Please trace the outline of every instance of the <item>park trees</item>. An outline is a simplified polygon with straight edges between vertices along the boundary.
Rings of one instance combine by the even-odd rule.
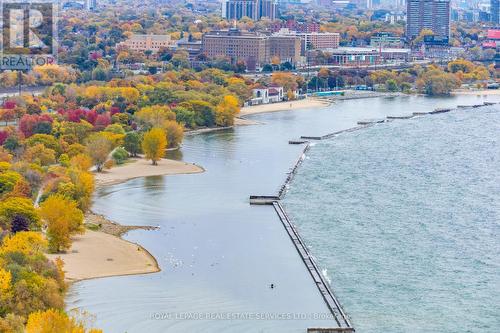
[[[135,114],[135,118],[147,129],[155,127],[161,127],[166,120],[175,120],[175,113],[172,112],[168,106],[162,105],[155,105],[142,108]]]
[[[151,159],[153,165],[157,165],[157,161],[161,159],[164,155],[167,145],[167,141],[165,133],[163,129],[159,128],[154,128],[149,131],[145,133],[143,138],[142,145],[142,149],[147,159]]]
[[[179,146],[182,141],[184,134],[184,127],[175,121],[168,120],[164,122],[163,127],[165,131],[168,145],[167,144],[168,148],[174,148]]]
[[[215,124],[215,111],[213,105],[208,102],[201,100],[190,100],[180,104],[180,106],[185,108],[190,111],[194,112],[194,121],[196,126],[203,126],[210,127]]]
[[[450,73],[446,73],[439,68],[434,66],[432,66],[422,73],[417,80],[417,87],[420,92],[433,96],[438,95],[445,95],[449,94],[454,89],[459,87],[461,83],[459,79],[454,75]]]
[[[34,134],[26,140],[26,144],[29,148],[38,144],[41,144],[47,148],[53,150],[58,156],[61,152],[61,146],[57,139],[54,136],[46,134]]]
[[[136,132],[127,132],[124,139],[124,148],[131,156],[136,157],[141,151],[141,139],[142,139],[140,134]]]
[[[23,197],[10,197],[0,202],[0,228],[6,230],[12,231],[13,232],[23,230],[37,230],[40,226],[40,218],[30,199]]]
[[[71,245],[71,235],[84,232],[83,225],[83,213],[78,207],[76,202],[60,194],[56,194],[48,197],[40,206],[40,215],[46,224],[47,228],[47,234],[49,251],[53,252],[57,252],[68,249]]]
[[[47,166],[55,163],[56,159],[56,154],[54,150],[47,148],[42,144],[40,143],[26,149],[23,156],[23,160],[39,164],[42,166]]]
[[[118,147],[113,151],[112,156],[113,161],[117,164],[123,164],[127,159],[129,155],[128,153],[125,149],[121,147]]]
[[[26,327],[26,333],[50,333],[54,332],[69,333],[102,333],[102,330],[96,329],[87,329],[84,322],[68,316],[67,314],[59,310],[51,309],[44,311],[38,311],[29,315]]]
[[[62,310],[64,304],[63,293],[66,287],[60,263],[55,263],[47,259],[44,254],[48,244],[40,232],[22,231],[5,237],[0,243],[0,332],[23,332],[23,326],[29,314],[35,311],[42,311],[52,308]]]
[[[19,124],[19,130],[23,133],[25,137],[29,137],[34,134],[38,133],[45,134],[50,134],[52,127],[53,120],[51,116],[47,114],[37,115],[39,114],[26,114],[21,117]]]
[[[98,172],[102,171],[104,164],[108,158],[109,154],[113,148],[112,142],[108,138],[98,133],[90,135],[86,142],[87,150]]]
[[[274,84],[283,87],[285,91],[291,90],[294,91],[298,89],[298,83],[297,78],[294,74],[285,72],[276,72],[272,74],[271,81]]]
[[[217,105],[216,110],[216,124],[220,126],[232,126],[234,123],[234,118],[239,111],[238,101],[235,97],[231,95],[226,95],[228,96],[224,96],[223,100]]]

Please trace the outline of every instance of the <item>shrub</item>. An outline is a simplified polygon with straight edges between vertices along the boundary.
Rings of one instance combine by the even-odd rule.
[[[128,152],[123,148],[119,147],[114,150],[112,154],[112,157],[116,164],[122,164],[127,160],[128,156]]]

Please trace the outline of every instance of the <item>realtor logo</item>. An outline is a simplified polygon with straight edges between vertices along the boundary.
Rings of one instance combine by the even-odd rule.
[[[40,65],[55,63],[57,51],[56,38],[56,3],[50,0],[30,0],[26,1],[4,0],[0,0],[1,8],[1,48],[0,52],[1,58],[0,69],[24,70],[28,70],[35,66]]]

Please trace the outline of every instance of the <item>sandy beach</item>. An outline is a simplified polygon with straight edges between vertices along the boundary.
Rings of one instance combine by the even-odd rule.
[[[329,102],[320,99],[310,98],[299,100],[275,103],[258,105],[245,107],[242,108],[238,116],[240,117],[253,114],[284,111],[306,108],[314,108],[323,107],[329,105]]]
[[[48,254],[47,256],[52,259],[59,257],[64,261],[64,269],[67,281],[73,282],[88,279],[122,275],[128,275],[158,272],[159,268],[155,258],[139,245],[124,240],[118,237],[102,232],[86,230],[85,234],[74,237],[72,247],[67,253],[61,254]]]
[[[95,173],[95,181],[97,186],[102,186],[115,184],[139,177],[154,176],[164,175],[187,174],[199,173],[204,171],[204,169],[194,164],[167,159],[160,160],[156,166],[151,164],[151,161],[140,158],[132,159],[124,165],[117,166],[99,173]]]
[[[64,261],[64,269],[67,280],[73,282],[88,279],[123,275],[142,274],[156,272],[160,270],[156,260],[149,252],[139,245],[119,238],[128,231],[135,229],[152,229],[147,227],[133,226],[122,226],[106,219],[102,216],[91,213],[85,215],[85,224],[97,229],[98,231],[86,229],[85,234],[74,236],[72,246],[68,252],[63,254],[47,254],[52,259],[59,257]],[[201,173],[205,169],[193,164],[167,159],[161,159],[155,167],[150,161],[140,158],[136,158],[123,165],[112,168],[101,173],[95,173],[96,186],[105,186],[123,182],[130,179],[148,176]]]

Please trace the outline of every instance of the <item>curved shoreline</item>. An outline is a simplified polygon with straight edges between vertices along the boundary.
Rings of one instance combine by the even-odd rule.
[[[131,158],[130,161],[122,165],[117,166],[103,172],[94,174],[97,187],[115,185],[132,179],[144,177],[169,175],[190,174],[201,173],[205,171],[202,167],[195,164],[168,159],[162,159],[158,161],[158,165],[153,165],[148,161],[142,158]]]
[[[136,226],[123,226],[100,215],[91,212],[85,215],[85,224],[93,228],[97,227],[97,232],[87,229],[85,234],[74,237],[74,242],[68,253],[47,255],[53,259],[59,257],[65,261],[66,281],[73,282],[106,277],[156,273],[161,270],[155,257],[141,245],[126,240],[121,237],[131,230],[143,229],[150,230],[155,228]],[[103,172],[94,174],[97,188],[119,184],[135,178],[154,176],[202,173],[204,169],[198,165],[169,159],[161,159],[156,166],[142,158],[131,158],[127,163],[112,168]],[[237,126],[258,124],[258,123],[244,118],[244,116],[261,113],[287,111],[318,106],[326,107],[329,103],[321,100],[309,99],[290,102],[275,103],[258,106],[249,112],[243,112],[235,125]],[[185,133],[189,135],[193,135],[231,128],[230,126],[221,128],[203,129]],[[96,267],[96,263],[107,262],[107,268],[101,267]],[[118,268],[112,264],[116,260],[124,263]],[[88,244],[99,245],[99,251],[95,251],[96,246],[88,246]],[[137,257],[137,250],[143,255]],[[142,262],[142,268],[138,268]]]
[[[142,245],[128,241],[122,238],[128,231],[140,229],[147,230],[154,230],[158,228],[143,226],[124,226],[112,221],[101,215],[90,212],[85,215],[84,223],[87,227],[84,234],[73,237],[72,247],[65,253],[46,255],[51,259],[61,258],[64,262],[65,277],[68,282],[75,282],[92,279],[117,276],[144,274],[159,272],[160,268],[157,259],[146,249]],[[141,158],[135,158],[124,165],[113,168],[102,173],[95,173],[96,188],[119,184],[135,178],[166,175],[191,174],[205,172],[203,168],[194,164],[166,159],[162,159],[156,167],[146,160]]]
[[[74,237],[73,242],[72,250],[66,253],[60,254],[48,254],[47,257],[54,260],[58,257],[64,261],[65,282],[73,283],[81,281],[108,277],[145,274],[155,273],[161,271],[158,263],[155,257],[147,250],[139,244],[122,239],[121,237],[98,231],[86,230],[85,234]],[[90,264],[94,268],[91,270],[86,269]],[[91,249],[96,249],[96,245],[102,245],[96,250]]]

